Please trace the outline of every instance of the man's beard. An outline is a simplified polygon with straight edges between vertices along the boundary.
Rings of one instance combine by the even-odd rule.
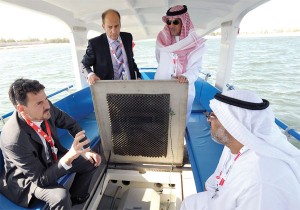
[[[216,130],[218,131],[212,132],[211,133],[211,137],[213,141],[219,144],[221,144],[225,145],[229,143],[230,141],[230,140],[229,136],[224,127],[221,127]]]

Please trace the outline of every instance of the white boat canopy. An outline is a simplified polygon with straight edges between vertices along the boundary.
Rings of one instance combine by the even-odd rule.
[[[6,2],[46,14],[58,18],[68,25],[72,33],[71,42],[74,42],[73,55],[77,62],[74,62],[74,69],[77,80],[77,84],[81,87],[87,85],[85,79],[79,75],[79,64],[85,52],[87,41],[87,35],[89,31],[103,32],[101,16],[102,12],[110,8],[118,10],[121,14],[122,24],[121,30],[132,33],[135,41],[156,38],[157,34],[163,27],[163,23],[161,18],[171,6],[178,5],[187,5],[190,16],[197,31],[198,35],[203,36],[208,34],[221,27],[222,40],[221,38],[221,48],[216,81],[216,87],[223,90],[229,80],[232,63],[233,51],[236,37],[241,19],[251,10],[268,1],[269,0],[111,0],[107,1],[101,0],[0,0]]]

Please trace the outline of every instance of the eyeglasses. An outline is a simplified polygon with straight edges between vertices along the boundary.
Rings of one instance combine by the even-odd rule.
[[[216,119],[217,119],[216,115],[212,112],[205,112],[205,116],[207,117],[207,120]]]
[[[167,22],[167,25],[171,25],[173,22],[173,25],[177,25],[181,22],[177,19],[173,20],[167,20],[166,24]]]

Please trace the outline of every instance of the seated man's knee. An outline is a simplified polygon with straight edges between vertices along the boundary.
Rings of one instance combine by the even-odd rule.
[[[63,188],[57,188],[51,197],[51,204],[49,205],[56,206],[71,206],[71,203],[70,194],[68,190]]]

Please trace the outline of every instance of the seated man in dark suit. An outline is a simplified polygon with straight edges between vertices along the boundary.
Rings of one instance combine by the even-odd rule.
[[[99,36],[89,40],[87,48],[86,53],[83,57],[81,70],[84,75],[86,75],[88,83],[91,85],[95,83],[96,80],[121,80],[140,79],[141,75],[133,57],[133,53],[132,46],[133,48],[132,36],[130,33],[120,32],[121,24],[121,18],[119,12],[115,10],[110,9],[103,12],[102,17],[102,26],[106,33],[104,33]],[[93,71],[91,68],[92,65]]]
[[[85,138],[85,133],[74,119],[53,105],[48,99],[44,90],[45,87],[36,80],[22,79],[18,79],[10,86],[9,93],[10,99],[16,110],[4,126],[1,134],[0,145],[4,157],[5,169],[0,178],[0,192],[14,202],[24,207],[28,206],[33,197],[42,200],[48,204],[51,209],[70,209],[72,205],[85,202],[89,196],[88,189],[93,175],[101,161],[100,156],[88,147],[90,140]],[[69,151],[60,144],[57,134],[57,128],[67,129],[74,138],[73,143]],[[58,184],[57,179],[70,172],[76,172],[74,180],[69,190]]]

